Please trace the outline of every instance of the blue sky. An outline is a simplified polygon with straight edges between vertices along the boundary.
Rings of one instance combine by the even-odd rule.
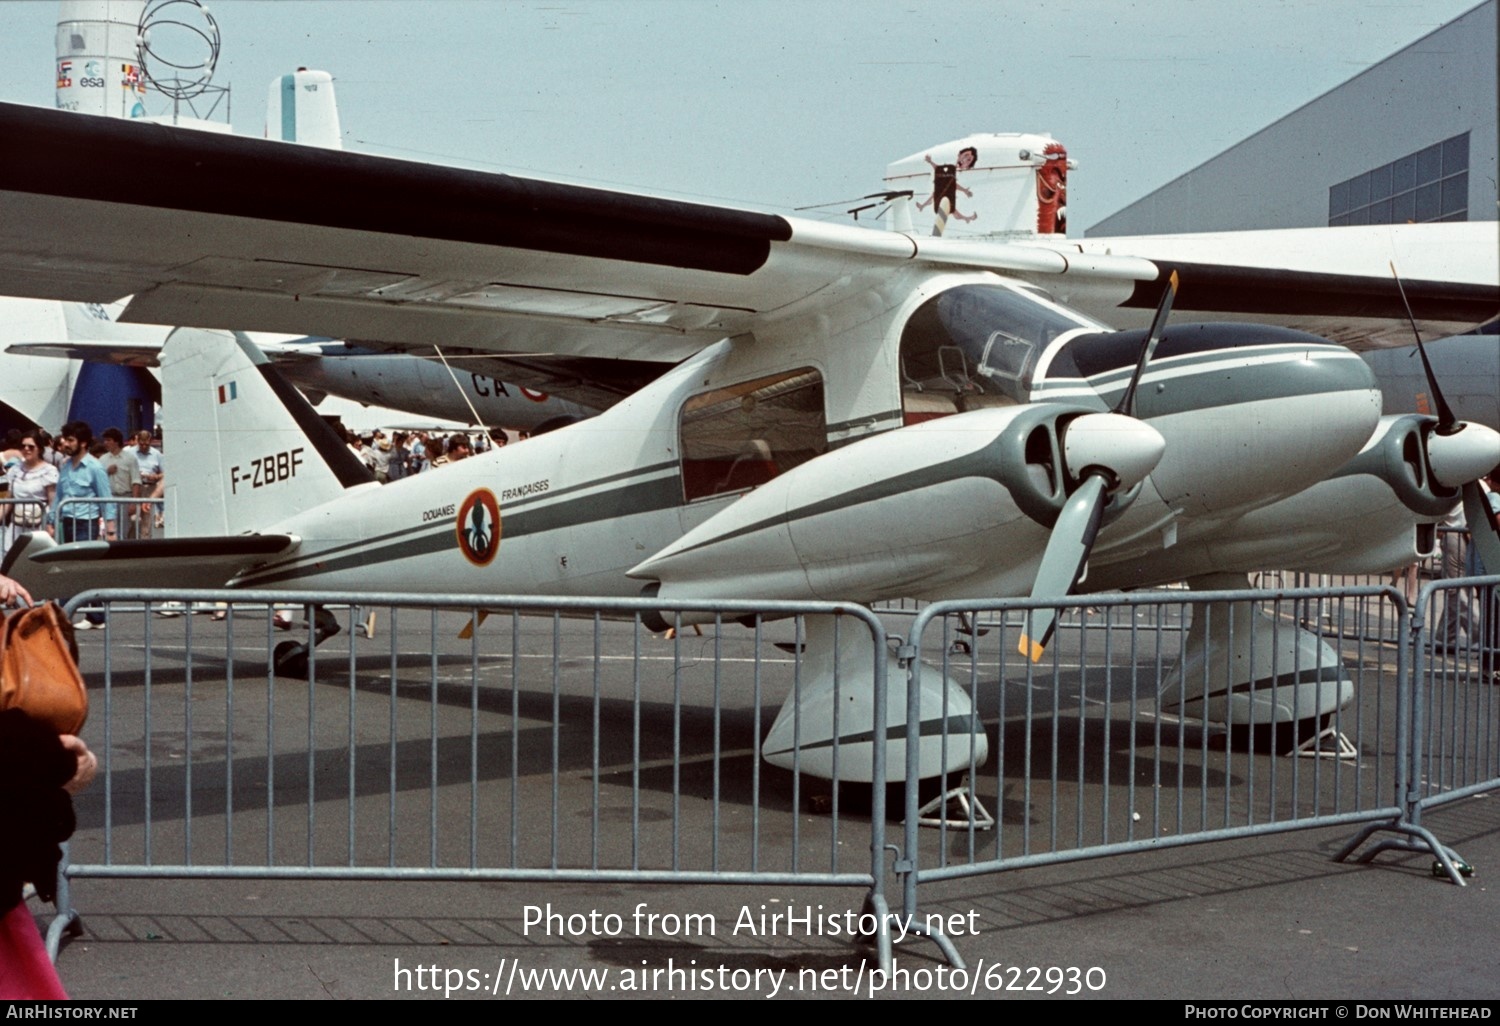
[[[1076,233],[1473,7],[1473,0],[1197,3],[1186,0],[967,3],[660,0],[497,2],[481,0],[218,0],[210,6],[224,36],[216,84],[231,85],[235,131],[260,134],[269,81],[301,64],[334,74],[348,149],[778,210],[853,197],[877,188],[886,162],[974,131],[1046,131],[1062,140],[1079,166],[1070,178],[1070,218]],[[0,4],[0,60],[8,71],[0,99],[52,106],[56,0],[8,0]]]

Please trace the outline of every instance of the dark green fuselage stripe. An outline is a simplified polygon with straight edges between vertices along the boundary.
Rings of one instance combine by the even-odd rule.
[[[1293,398],[1347,391],[1359,387],[1353,376],[1359,372],[1352,364],[1339,359],[1299,360],[1289,351],[1285,362],[1236,367],[1237,360],[1214,353],[1188,363],[1197,373],[1153,380],[1149,367],[1142,385],[1163,385],[1161,392],[1143,387],[1137,395],[1136,416],[1149,422],[1151,418],[1201,410],[1225,408],[1253,401]],[[1041,389],[1032,394],[1033,402],[1069,401],[1069,395],[1050,396],[1048,386],[1062,386],[1073,390],[1092,389],[1108,406],[1126,387],[1131,371],[1113,371],[1089,378],[1046,378]],[[1253,375],[1253,387],[1246,386],[1245,375]],[[1244,356],[1245,350],[1238,350],[1235,356]],[[1185,365],[1179,362],[1172,369],[1180,369]]]
[[[684,500],[680,479],[675,476],[638,482],[533,509],[506,514],[502,507],[502,537],[513,537],[536,534],[623,516],[657,511],[682,505]]]
[[[375,548],[359,549],[335,558],[326,558],[326,552],[302,556],[301,565],[289,566],[281,570],[265,570],[242,575],[236,583],[241,586],[260,587],[309,576],[336,572],[390,561],[437,553],[457,545],[454,529],[450,522],[437,529],[427,530]],[[340,548],[348,549],[363,543],[354,543]]]
[[[241,577],[239,584],[261,586],[437,553],[457,547],[454,524],[450,519],[438,523],[387,534],[300,555],[295,563],[268,567]],[[682,504],[680,480],[674,476],[640,482],[523,511],[507,513],[502,506],[502,539],[522,537],[617,517],[672,508]]]
[[[665,462],[634,468],[581,483],[502,503],[502,510],[514,510],[520,507],[534,505],[552,500],[561,495],[566,495],[618,481],[660,473],[666,471],[677,471],[680,465],[678,460],[670,460]]]
[[[952,459],[839,493],[823,500],[773,515],[682,550],[678,554],[747,535],[782,524],[855,507],[950,481],[972,477],[994,480],[1005,488],[1005,483],[995,471],[999,461],[990,452],[990,445],[978,450]]]
[[[945,718],[924,719],[919,725],[919,737],[926,738],[949,736],[960,742],[964,737],[981,736],[986,732],[984,726],[976,719],[961,715],[956,715]],[[846,734],[836,740],[839,745],[844,746],[873,741],[875,737],[874,730]],[[888,726],[886,734],[887,741],[905,741],[907,736],[907,725]],[[816,742],[801,741],[800,748],[803,752],[834,747],[835,738]],[[788,755],[794,749],[788,748],[777,751],[762,752],[764,756]]]
[[[1275,676],[1234,685],[1226,689],[1215,690],[1202,696],[1191,696],[1184,700],[1184,704],[1196,701],[1204,701],[1232,694],[1251,694],[1268,695],[1276,689],[1307,684],[1336,683],[1347,679],[1347,671],[1340,665],[1330,665],[1325,667],[1288,671]]]

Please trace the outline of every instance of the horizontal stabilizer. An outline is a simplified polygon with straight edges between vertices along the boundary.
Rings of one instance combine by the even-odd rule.
[[[80,542],[60,545],[49,535],[37,533],[20,536],[9,550],[0,572],[18,580],[39,602],[51,599],[63,601],[83,592],[101,588],[221,588],[239,574],[270,560],[292,554],[300,545],[300,539],[290,535],[242,535],[223,537]]]
[[[159,344],[145,343],[128,343],[103,340],[75,340],[16,342],[6,347],[6,352],[13,355],[28,356],[107,363],[133,367],[149,368],[158,366]]]

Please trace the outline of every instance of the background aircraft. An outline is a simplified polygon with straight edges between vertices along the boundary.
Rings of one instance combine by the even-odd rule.
[[[257,333],[251,341],[319,408],[326,396],[333,395],[376,410],[362,418],[373,426],[410,425],[414,418],[437,418],[451,425],[497,426],[528,432],[560,425],[595,414],[598,409],[555,398],[548,393],[496,378],[489,371],[504,365],[502,357],[456,357],[446,365],[439,359],[365,349],[335,339],[276,336]],[[151,341],[33,341],[9,345],[4,352],[17,357],[113,364],[135,368],[157,368],[162,343],[169,329],[160,328]],[[606,406],[619,396],[593,387],[579,391]],[[550,374],[564,390],[573,385],[574,377]],[[346,424],[351,420],[346,409],[340,413]],[[653,366],[646,381],[660,372]]]
[[[1423,331],[1464,329],[1500,310],[1493,223],[1077,242],[1037,232],[1035,164],[994,150],[994,187],[974,210],[1016,233],[1011,242],[868,230],[349,154],[108,124],[0,105],[0,133],[23,144],[0,168],[0,281],[35,294],[88,300],[132,294],[126,317],[216,327],[311,330],[398,346],[443,333],[461,350],[683,362],[599,417],[437,473],[378,489],[279,392],[254,351],[221,334],[181,329],[163,354],[164,374],[185,446],[219,455],[177,478],[167,500],[198,539],[86,547],[17,544],[7,569],[39,594],[162,572],[155,553],[174,558],[174,581],[272,587],[587,594],[843,599],[1068,594],[1085,571],[1087,589],[1210,580],[1264,566],[1347,572],[1387,569],[1430,550],[1431,525],[1500,454],[1500,435],[1447,417],[1385,418],[1370,369],[1347,348],[1284,326],[1164,323],[1169,305],[1221,317],[1236,307],[1261,318],[1381,340],[1406,313],[1387,266],[1395,259]],[[1266,682],[1243,717],[1265,723],[1318,718],[1348,696],[1343,680],[1282,687]],[[84,147],[144,170],[141,191],[69,170]],[[79,208],[91,211],[90,229],[61,259],[38,243]],[[1113,332],[1091,316],[1155,309],[1151,331]],[[1319,645],[1300,632],[1252,632],[1226,644]],[[831,632],[809,628],[810,657],[833,664]],[[179,228],[146,254],[130,243],[168,220]],[[1050,614],[1036,616],[1027,650],[1036,659],[1050,632]],[[826,696],[803,694],[804,722],[826,722]],[[957,165],[954,143],[943,145],[933,165]]]

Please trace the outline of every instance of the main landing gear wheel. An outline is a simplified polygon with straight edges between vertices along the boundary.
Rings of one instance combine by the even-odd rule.
[[[301,642],[284,641],[277,644],[273,653],[273,666],[276,676],[295,677],[306,677],[309,665],[308,659],[309,647]]]
[[[311,644],[294,641],[283,641],[274,647],[272,662],[273,671],[278,676],[306,678],[309,668],[309,656],[313,647],[341,632],[342,628],[335,616],[322,606],[315,606],[312,611],[311,622]]]

